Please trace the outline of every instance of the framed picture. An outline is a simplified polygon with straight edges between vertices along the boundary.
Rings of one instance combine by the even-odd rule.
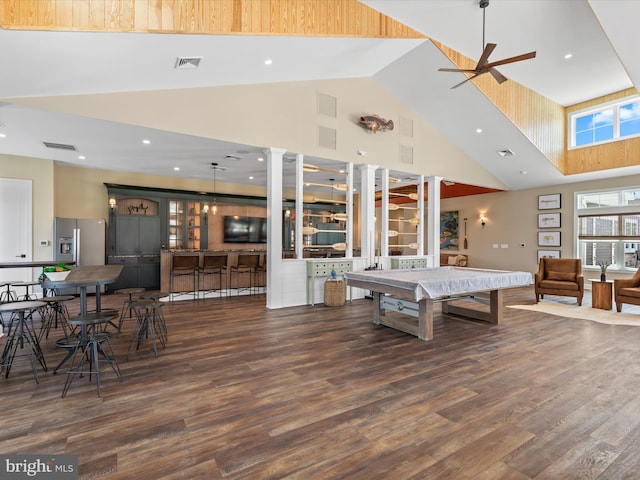
[[[561,231],[546,231],[544,232],[538,232],[538,246],[542,246],[561,247]]]
[[[539,263],[541,258],[560,258],[560,251],[558,250],[538,250],[538,258],[537,262]]]
[[[459,250],[459,237],[458,233],[459,217],[458,210],[452,211],[441,212],[440,219],[440,250]]]
[[[538,195],[538,210],[558,209],[561,208],[561,194],[558,193],[556,194]]]
[[[542,213],[538,214],[538,228],[560,228],[561,224],[561,212],[555,212],[553,213]]]

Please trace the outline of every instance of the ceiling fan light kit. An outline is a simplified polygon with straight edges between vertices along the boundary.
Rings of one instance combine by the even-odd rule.
[[[490,73],[499,84],[508,80],[505,76],[500,73],[495,67],[529,59],[536,57],[535,51],[508,58],[492,62],[488,62],[489,57],[498,44],[493,43],[485,43],[485,18],[486,8],[489,4],[489,0],[480,0],[479,6],[483,11],[483,23],[482,54],[474,69],[440,68],[439,71],[447,72],[466,73],[471,75],[463,81],[451,87],[451,89],[457,88],[467,82],[485,73]]]

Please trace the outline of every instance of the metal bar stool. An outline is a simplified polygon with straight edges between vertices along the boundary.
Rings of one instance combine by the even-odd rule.
[[[95,375],[98,396],[101,397],[100,370],[100,364],[105,363],[111,367],[119,381],[122,382],[122,376],[110,342],[110,334],[105,331],[106,326],[118,316],[118,311],[112,311],[108,313],[95,312],[73,317],[67,321],[72,325],[78,325],[80,329],[80,335],[72,353],[73,357],[71,365],[67,373],[67,377],[62,394],[63,399],[68,392],[72,382],[76,375],[83,376],[89,374],[89,382]]]
[[[136,315],[136,325],[133,331],[127,356],[127,360],[135,343],[137,351],[141,345],[145,339],[150,339],[156,359],[158,355],[157,341],[165,349],[167,341],[167,330],[162,311],[163,303],[155,300],[147,299],[149,300],[141,300],[133,303],[132,307]]]
[[[1,283],[0,287],[7,287],[6,291],[2,291],[0,294],[0,303],[17,302],[18,298],[15,290],[11,290],[11,286],[16,283],[19,283],[16,281],[10,281]]]
[[[223,284],[224,286],[224,293],[227,294],[227,268],[228,254],[222,254],[220,255],[204,255],[203,260],[203,266],[200,272],[202,276],[202,285],[203,287],[210,282],[213,288],[206,289],[202,289],[204,299],[208,293],[219,291],[221,297],[223,293]],[[217,288],[215,288],[215,276],[218,276],[217,284]]]
[[[37,301],[38,297],[33,292],[29,293],[29,288],[35,286],[39,285],[39,282],[27,281],[22,281],[20,282],[15,282],[10,285],[13,287],[25,287],[25,294],[21,296],[18,296],[18,300],[27,301]]]
[[[249,254],[239,254],[237,258],[237,264],[229,267],[231,278],[231,288],[234,288],[233,278],[235,272],[235,283],[236,293],[239,297],[241,291],[249,291],[249,295],[253,293],[255,269],[259,261],[259,254],[255,253]],[[240,285],[240,280],[242,275],[248,275],[248,285]]]
[[[38,338],[41,341],[43,337],[47,340],[51,327],[57,328],[59,321],[62,326],[66,337],[69,335],[67,324],[67,320],[69,317],[68,309],[64,303],[74,299],[75,297],[71,295],[57,295],[55,296],[43,297],[39,300],[46,304],[42,318],[41,326]]]
[[[145,292],[145,288],[139,287],[133,287],[129,288],[119,289],[114,292],[117,294],[124,294],[128,295],[128,299],[124,300],[121,308],[118,326],[117,331],[118,335],[121,332],[122,326],[125,320],[127,311],[128,309],[128,314],[129,318],[132,318],[132,313],[133,309],[132,306],[134,302],[132,296],[134,294],[141,293]]]
[[[193,290],[194,300],[197,300],[198,296],[198,277],[199,255],[182,255],[174,254],[172,258],[172,265],[170,277],[171,288],[170,289],[170,299],[173,301],[175,293],[182,293],[186,290],[176,291],[175,284],[175,280],[178,278],[191,276],[193,280]]]
[[[38,377],[36,367],[36,359],[46,373],[47,367],[41,347],[35,333],[27,320],[29,314],[38,309],[46,305],[44,302],[32,301],[22,301],[0,304],[0,312],[11,312],[17,315],[12,317],[4,348],[2,354],[0,368],[5,368],[5,378],[8,378],[11,369],[14,364],[17,356],[23,356],[28,357],[35,380],[38,384]],[[18,349],[27,351],[23,354],[18,354]]]

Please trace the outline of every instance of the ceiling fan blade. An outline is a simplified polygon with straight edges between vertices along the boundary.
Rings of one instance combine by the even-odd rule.
[[[438,71],[449,72],[459,72],[476,73],[476,70],[472,69],[463,69],[445,68],[439,68]]]
[[[524,54],[504,59],[500,60],[484,65],[484,69],[490,69],[497,66],[503,65],[520,61],[528,59],[535,58],[536,53],[535,51]]]
[[[507,78],[494,68],[490,68],[489,71],[496,81],[500,84],[508,80]]]
[[[457,88],[467,82],[475,78],[481,74],[480,72],[469,77],[463,81],[458,84],[457,84],[450,88],[453,89]]]
[[[476,70],[480,70],[487,63],[488,59],[488,58],[495,48],[496,48],[497,44],[491,43],[487,43],[481,56],[476,66]]]

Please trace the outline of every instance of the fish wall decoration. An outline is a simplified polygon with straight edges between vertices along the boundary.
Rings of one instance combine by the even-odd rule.
[[[360,117],[359,123],[369,130],[374,134],[380,131],[393,130],[394,124],[392,120],[386,120],[378,115],[374,114],[373,115],[363,116]]]

